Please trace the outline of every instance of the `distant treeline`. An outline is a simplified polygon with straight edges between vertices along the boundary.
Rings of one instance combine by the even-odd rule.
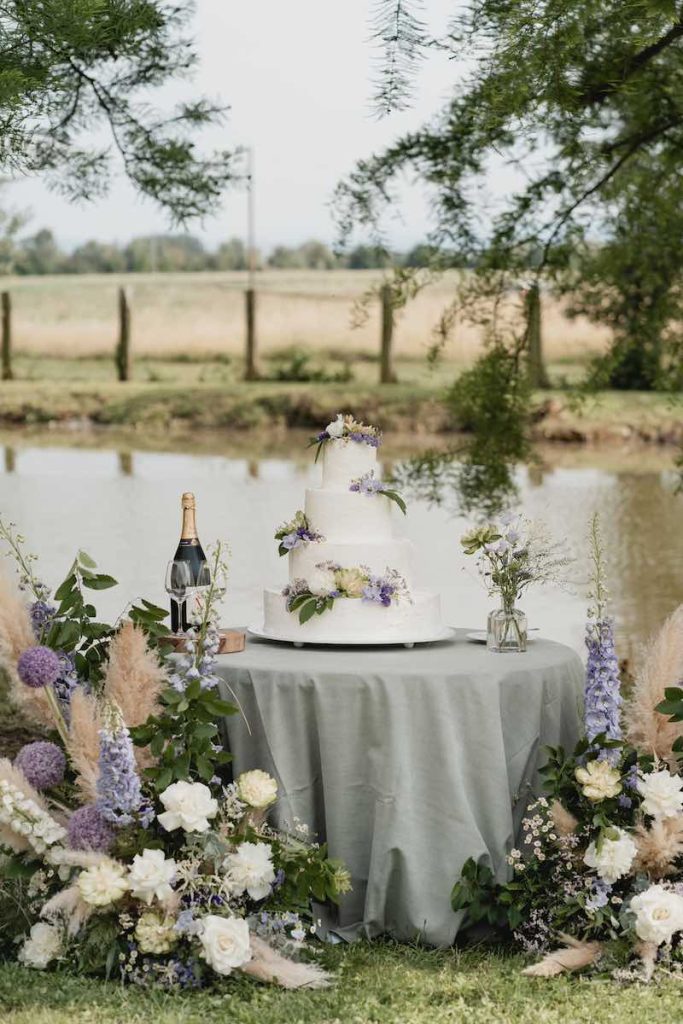
[[[155,235],[136,238],[123,246],[91,240],[68,252],[63,251],[50,230],[42,229],[32,235],[3,246],[1,271],[23,275],[149,272],[238,271],[247,269],[247,248],[240,238],[232,238],[212,250],[206,248],[198,238],[188,235]],[[256,262],[258,268],[307,269],[372,269],[395,265],[419,267],[428,265],[432,251],[428,245],[418,245],[405,254],[389,253],[371,245],[360,245],[342,256],[336,254],[325,244],[314,239],[295,247],[277,246],[265,258],[258,252]]]

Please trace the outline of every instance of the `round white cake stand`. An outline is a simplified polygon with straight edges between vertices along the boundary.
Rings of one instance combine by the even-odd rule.
[[[262,626],[252,625],[247,628],[247,634],[259,638],[284,643],[290,643],[297,648],[301,648],[307,645],[322,646],[366,647],[389,646],[402,646],[408,649],[412,648],[417,644],[432,643],[451,639],[455,633],[453,629],[445,627],[431,635],[414,638],[408,637],[404,640],[381,640],[371,639],[355,641],[343,640],[305,640],[268,632]]]

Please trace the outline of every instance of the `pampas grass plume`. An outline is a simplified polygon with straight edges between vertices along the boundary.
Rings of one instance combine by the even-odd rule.
[[[683,678],[683,605],[680,605],[666,621],[658,634],[646,649],[643,665],[637,674],[632,695],[625,708],[625,723],[627,739],[642,753],[655,755],[675,769],[676,759],[672,751],[673,742],[683,733],[683,723],[668,722],[668,716],[661,714],[654,709],[665,697],[665,688],[679,686]]]
[[[94,802],[97,797],[97,785],[100,744],[99,734],[102,724],[100,711],[96,699],[79,689],[75,689],[71,700],[68,751],[73,766],[77,774],[77,786],[86,803]]]
[[[556,976],[565,972],[572,972],[583,969],[595,963],[601,954],[602,948],[601,943],[580,941],[566,935],[560,936],[566,945],[548,953],[539,962],[524,969],[521,973],[528,976],[548,978]]]
[[[167,682],[165,673],[155,654],[148,646],[143,630],[128,620],[122,626],[110,645],[109,658],[104,681],[104,695],[121,709],[126,726],[131,728],[142,724],[159,711],[159,697]],[[140,767],[147,767],[153,760],[147,748],[136,748],[136,759]]]
[[[551,805],[550,810],[550,816],[557,834],[562,837],[566,837],[575,833],[578,827],[579,822],[571,812],[567,810],[560,801],[554,800]]]
[[[54,720],[44,693],[41,689],[32,689],[24,685],[17,675],[16,664],[22,652],[36,644],[36,640],[27,607],[17,587],[4,574],[0,573],[0,661],[7,674],[10,685],[10,694],[14,705],[33,723],[50,729],[54,728]]]
[[[676,873],[678,869],[675,861],[683,856],[683,815],[652,822],[649,829],[642,823],[637,826],[633,835],[637,850],[635,869],[645,873],[651,878],[657,880]]]

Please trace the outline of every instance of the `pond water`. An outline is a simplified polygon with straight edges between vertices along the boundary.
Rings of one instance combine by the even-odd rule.
[[[96,595],[99,615],[111,619],[138,595],[165,604],[163,581],[166,562],[173,556],[179,532],[181,491],[192,490],[197,495],[199,532],[205,547],[217,536],[229,540],[233,554],[230,586],[223,611],[224,625],[243,625],[260,622],[262,587],[286,580],[286,561],[278,557],[272,533],[302,505],[304,488],[319,479],[303,437],[290,435],[275,448],[251,444],[251,451],[214,441],[212,452],[144,450],[134,444],[92,448],[27,437],[0,439],[0,514],[17,523],[39,560],[39,575],[53,587],[62,579],[78,546],[121,582],[118,588]],[[554,451],[533,468],[518,471],[520,506],[531,518],[541,518],[577,561],[570,588],[530,591],[523,603],[531,624],[544,635],[582,648],[585,617],[586,533],[592,511],[599,508],[605,536],[620,656],[634,658],[641,643],[683,599],[683,498],[677,494],[670,452],[595,453]],[[443,506],[434,507],[413,499],[402,527],[418,548],[419,572],[423,585],[441,592],[447,624],[481,629],[491,602],[457,543],[469,522]]]

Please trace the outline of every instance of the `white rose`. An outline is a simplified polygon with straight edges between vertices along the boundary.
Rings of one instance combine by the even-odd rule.
[[[81,872],[78,877],[77,884],[82,897],[85,902],[94,906],[106,906],[119,900],[128,889],[128,881],[125,875],[125,867],[113,861],[106,860]]]
[[[169,786],[160,796],[160,800],[166,809],[163,813],[157,816],[160,823],[168,832],[180,828],[187,832],[203,833],[209,829],[209,820],[218,814],[218,802],[211,797],[210,789],[205,784],[180,781]]]
[[[233,892],[237,895],[241,895],[245,890],[253,900],[261,900],[270,894],[271,886],[275,879],[275,873],[272,861],[272,849],[267,843],[255,843],[245,842],[240,845],[235,852],[229,854],[224,863]]]
[[[639,780],[637,786],[639,792],[643,798],[642,808],[645,813],[657,819],[676,817],[683,811],[683,778],[671,775],[668,771],[662,770],[643,775]]]
[[[237,787],[240,800],[252,808],[263,809],[272,804],[277,798],[278,783],[266,772],[259,769],[255,769],[241,774],[237,780]]]
[[[591,843],[587,849],[583,859],[586,865],[595,869],[600,879],[612,884],[629,872],[636,853],[636,846],[630,835],[622,829],[612,828],[603,838],[599,851],[595,843]]]
[[[18,954],[18,960],[28,966],[41,970],[46,968],[50,962],[60,956],[62,949],[62,938],[60,928],[46,923],[40,922],[33,925],[30,931],[30,936],[24,942]]]
[[[670,941],[676,932],[683,930],[683,897],[667,889],[658,883],[632,898],[629,908],[636,914],[635,930],[641,940],[658,944]]]
[[[330,438],[341,438],[344,434],[344,422],[342,414],[337,414],[336,419],[331,422],[325,429]]]
[[[203,925],[200,937],[203,958],[218,974],[229,975],[233,969],[238,968],[251,959],[251,954],[248,923],[243,919],[235,917],[223,917],[209,915],[203,918]]]
[[[129,872],[130,891],[134,897],[149,905],[154,899],[163,900],[168,898],[172,893],[172,886],[176,873],[176,862],[172,859],[166,859],[162,850],[152,849],[146,849],[140,854],[134,856]]]
[[[336,589],[336,584],[334,570],[328,567],[324,562],[317,566],[309,572],[306,580],[310,593],[317,596],[323,596],[328,594]]]

